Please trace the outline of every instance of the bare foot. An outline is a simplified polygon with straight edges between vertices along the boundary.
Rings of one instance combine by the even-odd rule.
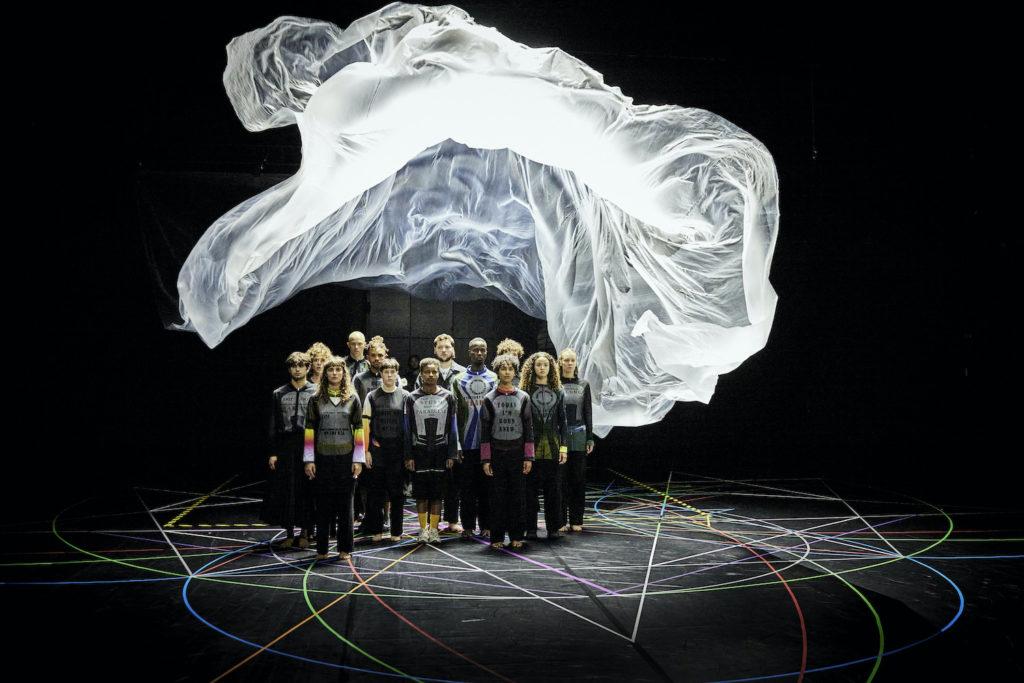
[[[401,540],[401,536],[397,536],[393,535],[389,539],[393,542],[400,542]]]
[[[512,541],[510,545],[514,549],[520,549],[524,547],[524,542],[522,541]]]
[[[316,555],[316,560],[327,560],[330,556],[326,553],[322,554],[318,553]]]
[[[504,543],[500,542],[494,542],[490,544],[490,548],[497,550],[501,550],[505,547]]]
[[[456,522],[448,524],[446,531],[454,533],[460,533],[463,531],[463,527],[460,523]]]
[[[574,532],[582,532],[583,530],[583,526],[581,525],[572,525],[570,529]]]
[[[342,561],[346,561],[350,559],[351,558],[351,554],[347,552],[339,552],[338,557],[338,559]]]
[[[564,525],[557,530],[560,532],[566,532],[570,530],[570,524],[566,524]]]
[[[279,547],[284,549],[292,547],[294,542],[294,538],[286,538],[284,541],[280,542]]]

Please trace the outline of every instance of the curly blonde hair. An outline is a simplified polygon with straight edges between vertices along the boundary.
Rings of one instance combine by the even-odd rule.
[[[525,352],[524,347],[518,342],[510,338],[506,338],[499,342],[495,351],[497,356],[509,354],[515,355],[517,359],[521,359]]]
[[[322,342],[318,341],[309,347],[306,353],[309,357],[311,361],[318,358],[330,359],[332,355],[331,349]]]
[[[386,345],[382,336],[378,335],[371,338],[366,347],[366,353],[372,352],[375,348],[381,351],[386,357],[388,354],[388,348]]]
[[[553,391],[557,391],[561,389],[561,384],[560,369],[554,358],[549,353],[542,351],[538,351],[531,355],[527,359],[523,364],[520,373],[520,388],[528,393],[532,393],[535,387],[534,366],[537,359],[542,357],[547,359],[549,364],[548,385]]]

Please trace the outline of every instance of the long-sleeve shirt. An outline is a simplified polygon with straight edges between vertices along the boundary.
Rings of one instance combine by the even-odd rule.
[[[364,424],[368,426],[365,436],[368,448],[374,453],[373,440],[390,447],[402,446],[404,451],[406,445],[405,420],[405,403],[410,393],[398,387],[389,393],[382,386],[368,393],[363,406],[363,414]],[[410,453],[406,452],[406,459]]]
[[[306,411],[309,400],[315,391],[317,385],[308,381],[301,389],[296,389],[290,382],[276,389],[272,394],[272,404],[269,429],[269,441],[270,455],[278,455],[282,437],[287,435],[300,434],[304,432],[306,420]]]
[[[458,449],[456,411],[455,399],[451,392],[438,387],[436,393],[428,394],[421,387],[406,396],[404,415],[407,446],[407,452],[411,452],[413,448],[448,449],[448,459],[456,459]]]
[[[589,383],[584,379],[562,377],[562,385],[569,436],[568,441],[568,451],[584,451],[587,443],[593,441],[592,398]]]
[[[560,450],[567,450],[567,442],[568,432],[564,402],[564,394],[560,389],[556,391],[547,385],[536,385],[530,395],[535,438],[537,439],[536,455],[538,459],[556,458]]]
[[[478,372],[470,368],[454,377],[452,383],[452,390],[456,400],[460,442],[462,450],[476,450],[480,448],[480,434],[481,428],[480,417],[484,401],[488,393],[496,387],[498,380],[495,373],[485,366]]]
[[[353,380],[353,387],[356,394],[359,398],[362,405],[365,406],[366,400],[368,393],[381,386],[383,382],[382,378],[379,372],[375,372],[372,368],[357,374]]]
[[[456,375],[466,370],[465,367],[453,361],[451,365],[447,370],[439,368],[438,386],[450,391],[451,387],[452,381]],[[420,377],[418,373],[415,380],[415,389],[419,389],[421,385]]]
[[[365,463],[365,456],[363,438],[361,406],[358,397],[352,394],[345,401],[340,400],[336,403],[330,398],[322,402],[318,401],[316,397],[311,397],[308,404],[306,422],[304,457],[304,462],[315,462],[317,456],[343,456],[352,455],[352,462]]]
[[[481,417],[481,461],[491,460],[492,448],[515,451],[522,449],[524,453],[524,459],[534,460],[534,423],[532,414],[530,397],[524,391],[517,389],[504,389],[498,386],[485,396]]]

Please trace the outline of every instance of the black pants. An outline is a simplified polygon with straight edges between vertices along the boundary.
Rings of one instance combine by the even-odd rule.
[[[461,521],[464,529],[471,532],[475,530],[478,522],[481,530],[490,529],[488,514],[489,483],[481,465],[480,451],[478,449],[464,451],[459,485],[461,501]]]
[[[587,458],[585,451],[569,451],[563,479],[563,502],[564,500],[562,523],[579,526],[583,525],[583,518],[585,503],[585,477]]]
[[[399,537],[402,533],[405,501],[404,490],[405,477],[404,472],[404,452],[401,444],[393,445],[384,443],[380,448],[374,447],[372,456],[373,468],[365,469],[359,479],[367,489],[367,507],[364,528],[369,535],[383,533],[383,510],[385,501],[390,502],[390,535]]]
[[[490,489],[490,503],[491,543],[503,542],[506,531],[512,541],[523,540],[523,523],[522,519],[524,475],[522,473],[524,454],[522,450],[510,451],[492,449],[491,467],[493,472]]]
[[[297,432],[298,436],[286,435],[279,438],[276,449],[278,457],[275,470],[271,472],[268,478],[268,491],[261,510],[261,518],[269,524],[283,527],[288,538],[294,537],[295,526],[306,532],[311,531],[313,526],[312,486],[304,472],[303,454],[303,439],[301,433]]]
[[[443,519],[450,524],[458,523],[460,516],[460,483],[463,469],[463,465],[456,460],[453,465],[452,469],[448,470],[446,474],[447,482],[446,495],[443,501]]]
[[[536,532],[538,525],[537,521],[539,509],[538,494],[542,492],[544,500],[544,510],[545,528],[550,533],[558,530],[561,525],[562,510],[561,493],[561,467],[558,462],[557,455],[551,459],[535,459],[531,473],[525,477],[525,528],[527,532]]]
[[[316,472],[314,481],[317,521],[317,553],[326,555],[328,547],[330,523],[334,518],[339,520],[337,532],[339,552],[351,552],[353,548],[353,490],[355,481],[352,475],[352,466],[351,455],[337,456],[316,456]]]

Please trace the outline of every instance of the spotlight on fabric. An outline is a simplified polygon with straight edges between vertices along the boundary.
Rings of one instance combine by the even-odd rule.
[[[296,175],[230,210],[212,225],[193,248],[177,278],[182,329],[195,330],[211,348],[255,316],[306,288],[339,281],[355,287],[398,287],[420,297],[442,299],[497,298],[545,320],[554,345],[578,350],[581,374],[594,386],[594,430],[601,436],[614,426],[656,422],[679,400],[709,401],[720,373],[728,372],[766,344],[777,298],[767,278],[778,227],[778,183],[772,156],[758,140],[723,118],[702,109],[636,104],[593,69],[557,48],[530,48],[476,22],[455,6],[429,7],[394,3],[341,29],[327,22],[285,16],[230,41],[224,83],[234,109],[248,131],[297,124],[302,140],[302,163]]]

